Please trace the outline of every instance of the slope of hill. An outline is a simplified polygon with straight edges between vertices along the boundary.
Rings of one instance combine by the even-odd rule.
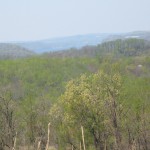
[[[9,59],[9,58],[13,59],[18,58],[22,58],[31,56],[35,55],[35,53],[29,50],[27,50],[27,49],[17,45],[13,44],[4,43],[0,43],[0,59]]]
[[[112,41],[103,42],[103,43],[96,46],[85,46],[80,49],[72,49],[52,52],[46,53],[45,52],[44,56],[53,57],[57,57],[62,58],[66,57],[70,58],[77,57],[103,57],[107,56],[112,55],[116,57],[131,57],[144,55],[146,56],[150,56],[150,41],[145,40],[141,39],[132,38],[128,38],[126,39],[120,39]]]

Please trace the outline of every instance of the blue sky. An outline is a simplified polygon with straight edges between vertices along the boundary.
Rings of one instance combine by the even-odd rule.
[[[34,40],[50,38],[54,37],[75,35],[92,33],[127,32],[138,30],[150,30],[150,0],[0,0],[0,41],[11,41]]]

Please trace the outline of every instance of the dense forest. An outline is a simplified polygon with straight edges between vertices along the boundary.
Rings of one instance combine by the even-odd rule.
[[[106,42],[96,46],[87,46],[80,49],[73,49],[48,53],[33,56],[28,58],[20,59],[13,59],[9,58],[0,60],[0,144],[0,150],[49,150],[55,149],[62,150],[150,150],[150,42],[140,39],[126,39],[124,40],[119,40]]]

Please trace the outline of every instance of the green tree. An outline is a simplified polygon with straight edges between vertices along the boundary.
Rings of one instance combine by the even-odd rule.
[[[66,87],[65,93],[61,96],[58,105],[54,106],[50,113],[51,117],[56,124],[61,120],[62,125],[72,129],[71,131],[75,130],[78,135],[80,131],[79,129],[81,125],[85,127],[86,133],[92,136],[94,142],[95,148],[99,150],[103,150],[107,145],[106,141],[111,140],[109,134],[111,134],[110,129],[112,126],[113,130],[112,136],[115,140],[118,147],[121,145],[121,136],[119,130],[118,115],[117,113],[118,109],[117,100],[121,84],[121,79],[119,74],[108,75],[101,71],[98,72],[89,76],[83,75],[79,78],[69,81]],[[54,113],[57,114],[58,115],[54,115]],[[54,121],[58,121],[57,123]]]

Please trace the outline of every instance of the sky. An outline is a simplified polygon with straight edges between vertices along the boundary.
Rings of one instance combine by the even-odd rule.
[[[76,35],[82,34],[97,33],[115,33],[135,31],[139,30],[150,31],[150,0],[0,0],[0,41],[24,41],[45,39],[49,38]]]

